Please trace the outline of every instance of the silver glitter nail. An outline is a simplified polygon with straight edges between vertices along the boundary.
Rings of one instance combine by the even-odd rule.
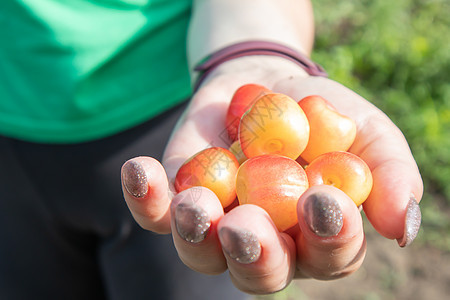
[[[179,203],[175,210],[175,222],[176,228],[180,236],[185,240],[192,243],[199,243],[205,239],[209,231],[211,224],[210,218],[207,212],[203,209],[190,201],[186,201],[185,203]]]
[[[338,203],[331,195],[324,193],[317,193],[309,196],[304,205],[304,214],[305,220],[311,230],[317,235],[321,237],[327,237],[336,236],[342,228],[343,224],[343,215]]]
[[[219,233],[219,238],[221,242],[224,252],[231,258],[235,260],[240,263],[247,264],[252,263],[258,260],[260,256],[261,252],[261,246],[257,237],[255,234],[247,230],[242,229],[240,230],[232,228],[227,227],[223,227]]]
[[[421,213],[419,205],[416,200],[414,196],[411,196],[407,206],[406,214],[405,219],[405,224],[403,236],[402,238],[396,239],[400,247],[404,247],[410,245],[416,237],[420,228],[421,222]]]
[[[135,197],[140,198],[144,197],[148,192],[148,185],[147,176],[145,171],[142,165],[136,161],[130,160],[124,164],[123,169],[123,179],[124,185],[126,189],[129,193]]]

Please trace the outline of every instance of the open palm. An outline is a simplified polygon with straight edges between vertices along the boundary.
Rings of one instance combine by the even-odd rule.
[[[252,205],[239,206],[225,214],[217,197],[210,191],[204,188],[195,188],[195,192],[188,190],[176,195],[173,189],[173,181],[178,169],[185,160],[197,152],[209,146],[229,147],[225,132],[225,114],[233,92],[240,86],[247,83],[261,83],[273,91],[287,94],[297,101],[308,95],[321,95],[333,104],[338,111],[354,119],[357,125],[357,134],[355,142],[349,151],[358,155],[366,161],[373,173],[374,185],[368,200],[362,205],[370,221],[380,234],[390,239],[397,239],[400,246],[405,246],[414,239],[420,224],[420,212],[417,203],[421,198],[423,190],[421,177],[404,136],[385,114],[354,92],[331,80],[319,77],[297,76],[271,76],[276,79],[256,81],[243,75],[236,76],[218,73],[210,78],[194,96],[189,106],[174,132],[166,149],[162,164],[150,157],[138,157],[127,162],[122,169],[124,196],[135,219],[143,228],[159,233],[172,233],[175,245],[183,262],[193,269],[203,273],[216,274],[228,269],[235,285],[242,290],[251,293],[268,293],[284,288],[294,277],[311,277],[319,279],[335,279],[354,272],[362,263],[366,247],[360,212],[350,199],[338,189],[328,186],[316,186],[309,189],[301,196],[298,206],[299,230],[286,233],[279,233],[264,210]],[[330,224],[323,225],[330,208],[343,220],[342,225]],[[325,208],[325,214],[319,212],[318,208]],[[324,231],[317,236],[317,227]]]

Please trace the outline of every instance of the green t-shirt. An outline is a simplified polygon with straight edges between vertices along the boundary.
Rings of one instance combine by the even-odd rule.
[[[113,134],[149,119],[189,97],[191,90],[186,58],[186,35],[192,1],[185,0],[9,0],[0,2],[0,134],[30,141],[50,143],[72,143],[93,140]]]

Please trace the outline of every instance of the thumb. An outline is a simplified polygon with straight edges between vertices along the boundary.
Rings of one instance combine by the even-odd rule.
[[[121,172],[123,194],[128,207],[137,223],[143,228],[160,234],[170,233],[170,204],[172,196],[169,190],[168,181],[164,168],[156,159],[149,157],[139,157],[128,160],[122,167]]]

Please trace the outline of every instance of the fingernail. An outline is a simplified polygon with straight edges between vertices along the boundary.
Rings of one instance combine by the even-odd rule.
[[[311,194],[306,200],[304,204],[304,214],[305,220],[310,229],[317,235],[321,237],[327,237],[336,236],[342,228],[343,224],[343,215],[338,203],[331,195],[324,193],[317,193],[315,194]]]
[[[127,161],[123,167],[123,179],[124,185],[126,189],[129,193],[135,197],[140,198],[144,197],[148,191],[148,185],[146,172],[141,164],[135,161]]]
[[[211,224],[210,218],[207,212],[203,209],[194,203],[190,203],[190,201],[186,201],[178,204],[175,210],[175,223],[177,231],[182,238],[187,241],[193,243],[199,243],[205,239],[209,231]]]
[[[260,256],[261,252],[261,246],[257,237],[254,233],[244,229],[240,230],[227,227],[223,227],[219,232],[219,238],[223,249],[226,254],[238,262],[245,264],[249,264],[254,262],[258,260]]]
[[[419,205],[416,200],[414,196],[411,196],[407,206],[405,221],[404,233],[402,238],[396,239],[400,247],[404,247],[410,245],[416,237],[420,228],[421,220],[421,213]]]

